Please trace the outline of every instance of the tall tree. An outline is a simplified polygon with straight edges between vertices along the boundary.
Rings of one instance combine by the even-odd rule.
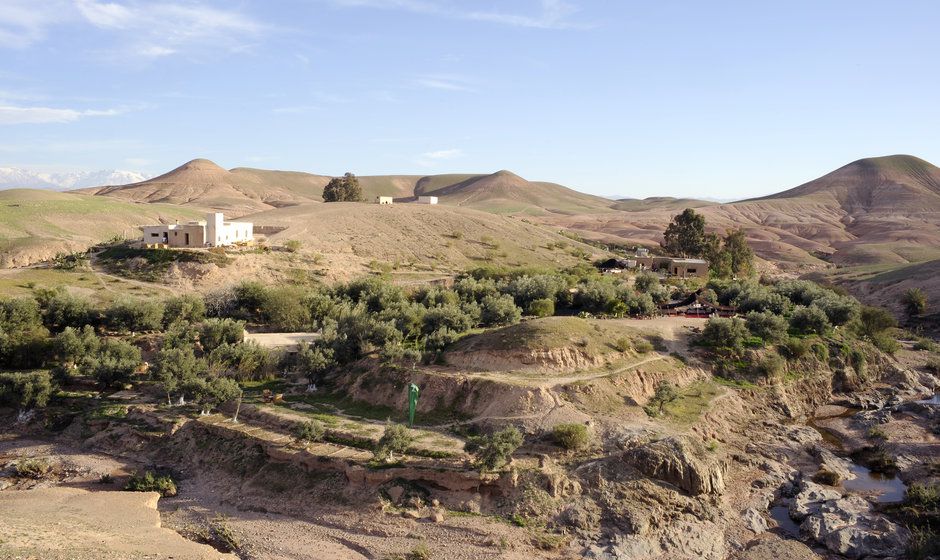
[[[745,233],[741,228],[728,230],[725,237],[722,252],[727,255],[732,274],[739,276],[749,276],[753,270],[753,264],[754,254],[748,243]]]
[[[706,249],[705,217],[697,213],[692,208],[687,208],[680,214],[675,216],[664,232],[664,241],[661,246],[668,254],[681,257],[701,257]]]
[[[334,177],[325,187],[322,195],[325,202],[357,202],[362,201],[362,190],[357,177],[353,174],[348,172],[342,177]]]

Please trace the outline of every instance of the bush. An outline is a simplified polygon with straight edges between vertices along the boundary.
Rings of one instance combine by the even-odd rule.
[[[521,319],[521,309],[515,305],[514,299],[509,294],[500,294],[498,295],[487,295],[480,301],[481,311],[481,321],[484,326],[493,326],[508,325],[516,323]]]
[[[778,343],[786,340],[787,336],[788,324],[785,318],[779,316],[767,311],[761,312],[752,311],[746,315],[746,325],[749,331],[754,335],[769,343]]]
[[[310,329],[312,320],[310,307],[300,304],[306,293],[305,289],[295,286],[280,286],[267,289],[262,296],[258,310],[258,319],[263,323],[282,331],[298,331]]]
[[[390,423],[386,427],[382,437],[380,438],[373,451],[375,461],[384,462],[393,461],[395,453],[404,454],[413,442],[414,438],[409,431],[404,425]]]
[[[815,334],[822,335],[828,332],[831,327],[827,316],[820,308],[813,306],[809,307],[803,306],[797,306],[794,310],[790,318],[790,326],[798,332],[805,334]]]
[[[105,320],[108,327],[112,330],[122,332],[157,331],[163,326],[164,307],[160,302],[145,300],[128,300],[115,302],[105,311]]]
[[[36,371],[34,372],[0,372],[0,402],[25,410],[33,408],[42,408],[47,405],[53,393],[54,389],[50,373],[46,371]]]
[[[503,290],[514,297],[516,304],[524,309],[528,309],[532,301],[540,299],[548,299],[555,301],[559,293],[567,288],[567,283],[563,278],[552,274],[541,274],[531,276],[527,275],[512,279]]]
[[[42,318],[44,325],[53,330],[60,330],[66,327],[79,328],[94,321],[95,317],[91,304],[86,298],[70,294],[61,287],[55,290],[43,289],[35,289],[35,296],[42,310]]]
[[[527,310],[528,314],[538,317],[546,317],[553,316],[555,312],[555,304],[553,299],[537,299],[530,303]]]
[[[710,318],[703,329],[700,339],[702,344],[716,348],[729,348],[734,354],[739,354],[743,351],[748,332],[745,321],[737,318]]]
[[[159,476],[150,471],[145,471],[143,475],[137,474],[132,475],[124,487],[124,491],[145,492],[157,492],[164,497],[171,497],[177,495],[177,488],[175,483],[171,477],[167,475]]]
[[[294,430],[294,438],[303,443],[310,443],[322,441],[325,434],[325,426],[320,422],[315,420],[297,424]]]
[[[640,339],[635,342],[633,346],[635,351],[640,354],[645,354],[650,352],[654,350],[654,347],[652,343],[644,339]]]
[[[784,372],[786,366],[785,361],[780,355],[774,352],[770,352],[761,357],[755,365],[755,370],[757,374],[768,380],[772,380],[780,377]]]
[[[810,343],[806,340],[794,337],[790,337],[780,348],[787,359],[796,360],[803,358],[810,352]]]
[[[255,342],[236,344],[224,344],[214,349],[209,355],[210,366],[225,370],[233,377],[240,380],[259,380],[272,378],[276,372],[276,368],[278,361],[278,356]]]
[[[470,437],[465,445],[467,451],[474,455],[474,466],[482,472],[499,470],[511,461],[511,456],[522,443],[523,439],[521,432],[513,426],[509,426],[498,432],[488,435]]]
[[[163,316],[164,325],[168,326],[176,322],[181,321],[191,323],[197,323],[203,321],[206,316],[206,306],[203,298],[197,295],[189,294],[171,298],[166,301]]]
[[[834,326],[839,326],[847,324],[857,318],[860,312],[860,304],[855,298],[848,296],[841,296],[830,292],[814,300],[811,306],[820,308],[825,314],[830,324]]]
[[[935,374],[940,374],[940,357],[935,356],[928,359],[925,364],[925,368]]]
[[[288,252],[295,253],[299,251],[302,245],[301,241],[293,239],[289,239],[284,243],[284,247]]]
[[[565,449],[572,450],[582,449],[588,445],[590,439],[587,427],[583,424],[575,423],[569,423],[555,425],[552,432],[553,439],[557,444]]]
[[[471,315],[458,305],[450,304],[430,308],[425,315],[422,326],[422,333],[429,334],[442,329],[447,329],[456,333],[462,333],[471,329],[474,325],[474,321]]]
[[[897,326],[897,322],[893,316],[887,310],[878,307],[862,306],[859,318],[855,323],[855,330],[860,334],[868,337],[872,339],[877,335],[888,329],[893,328]]]
[[[653,395],[649,400],[644,408],[647,414],[654,417],[660,415],[664,412],[665,405],[678,400],[680,395],[674,385],[663,379],[657,386]]]
[[[922,351],[937,352],[940,348],[937,343],[927,338],[921,338],[914,344],[913,349],[918,351]]]
[[[649,272],[642,272],[635,277],[634,287],[638,292],[645,293],[650,293],[660,289],[660,284],[659,278],[655,273]]]
[[[244,338],[245,326],[245,322],[228,319],[208,319],[203,325],[199,337],[200,342],[203,348],[206,352],[210,352],[223,344],[236,344],[242,342]]]
[[[105,386],[120,386],[130,381],[132,375],[141,362],[141,356],[140,349],[126,341],[118,339],[103,339],[96,355],[87,355],[80,361],[79,368],[84,374],[93,376],[98,382]]]
[[[829,486],[837,486],[841,481],[841,477],[835,472],[825,469],[820,469],[813,475],[812,480],[817,483]]]
[[[603,281],[591,281],[579,286],[578,291],[575,295],[575,304],[582,309],[594,313],[601,313],[610,311],[615,302],[619,301],[617,290],[615,286],[609,282]]]
[[[897,340],[889,331],[885,330],[876,334],[871,337],[872,343],[880,350],[888,354],[893,354],[900,349],[900,345]]]
[[[15,476],[22,478],[41,479],[51,472],[52,467],[48,460],[44,458],[28,458],[18,460],[14,466],[14,472]]]

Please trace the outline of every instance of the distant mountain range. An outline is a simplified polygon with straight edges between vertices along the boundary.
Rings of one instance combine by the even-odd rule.
[[[28,188],[52,190],[65,190],[108,185],[119,185],[138,182],[150,179],[152,175],[133,171],[115,170],[106,170],[60,173],[45,173],[17,167],[0,167],[0,189],[23,188]]]

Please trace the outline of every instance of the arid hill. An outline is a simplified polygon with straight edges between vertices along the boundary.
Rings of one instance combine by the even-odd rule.
[[[769,197],[700,207],[698,211],[705,215],[711,230],[722,232],[731,227],[742,227],[760,256],[789,268],[821,267],[826,261],[840,265],[917,262],[940,256],[940,169],[927,162],[911,156],[899,155],[859,160],[811,182]],[[546,219],[555,225],[581,232],[587,236],[612,241],[650,245],[658,244],[665,226],[679,208],[666,207],[612,214],[565,217],[551,216]]]
[[[283,207],[322,201],[322,190],[331,177],[306,173],[242,168],[227,170],[208,160],[196,159],[158,177],[134,184],[83,189],[83,193],[114,197],[137,202],[160,202],[191,206],[202,209],[216,209],[237,216]],[[530,182],[507,170],[488,175],[439,175],[431,176],[411,175],[359,176],[365,199],[370,202],[377,196],[392,196],[400,202],[411,202],[419,195],[438,196],[442,204],[468,207],[497,213],[538,215],[555,213],[568,214],[604,211],[612,205],[612,201],[579,192],[551,183]]]

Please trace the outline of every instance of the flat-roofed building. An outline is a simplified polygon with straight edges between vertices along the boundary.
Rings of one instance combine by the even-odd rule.
[[[421,204],[425,204],[434,205],[438,204],[438,197],[434,196],[429,196],[421,195],[423,196],[418,196],[417,203]]]
[[[382,205],[392,205],[394,200],[393,197],[387,196],[377,196],[376,199],[376,203]]]
[[[182,224],[165,224],[142,227],[143,235],[143,242],[148,245],[163,245],[171,247],[215,247],[249,242],[253,240],[253,224],[249,222],[225,222],[222,213],[208,213],[205,220],[193,221]]]

